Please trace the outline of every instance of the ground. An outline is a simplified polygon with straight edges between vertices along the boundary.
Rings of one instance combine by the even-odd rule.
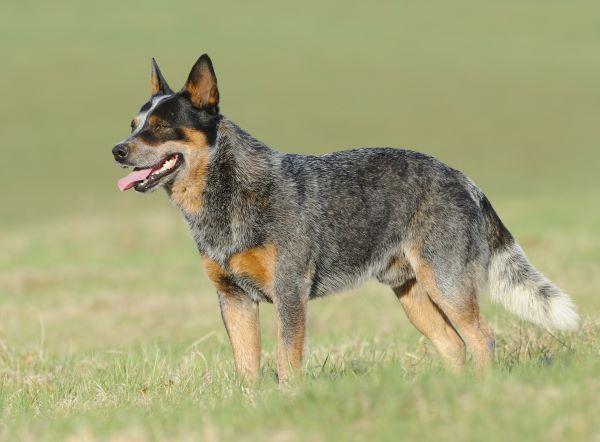
[[[0,228],[0,438],[8,440],[400,440],[600,440],[600,296],[600,226],[597,74],[600,69],[598,7],[588,2],[508,2],[489,6],[463,0],[449,4],[383,4],[380,9],[342,3],[303,5],[283,9],[278,3],[200,6],[179,1],[169,5],[146,3],[144,8],[113,1],[87,5],[65,1],[44,5],[10,4],[0,18],[2,65],[1,148],[5,166],[0,176],[3,207]],[[483,310],[498,339],[496,366],[488,372],[453,375],[443,370],[431,345],[412,328],[390,290],[372,282],[351,292],[309,303],[308,350],[304,377],[282,387],[275,382],[275,324],[272,306],[261,306],[264,376],[260,386],[246,386],[235,376],[232,357],[214,293],[183,220],[161,192],[146,196],[116,191],[116,180],[125,172],[112,164],[110,148],[127,134],[130,119],[149,94],[150,57],[155,56],[172,87],[179,88],[199,54],[209,51],[219,76],[223,113],[280,151],[317,153],[368,145],[409,147],[434,155],[471,176],[482,189],[536,266],[574,298],[583,319],[579,331],[562,335],[525,324],[482,297]]]

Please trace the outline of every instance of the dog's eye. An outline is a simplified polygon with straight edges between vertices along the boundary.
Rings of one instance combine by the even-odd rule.
[[[130,125],[132,132],[135,128],[135,122],[133,119],[130,124]]]

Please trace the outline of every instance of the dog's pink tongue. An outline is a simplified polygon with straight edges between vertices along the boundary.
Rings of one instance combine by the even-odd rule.
[[[143,169],[131,172],[126,176],[118,180],[118,187],[121,191],[125,191],[147,178],[151,173],[153,169],[148,167],[147,169]]]

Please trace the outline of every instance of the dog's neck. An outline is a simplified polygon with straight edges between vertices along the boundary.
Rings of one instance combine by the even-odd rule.
[[[190,192],[187,207],[182,206],[167,189],[169,196],[178,205],[187,221],[199,249],[218,261],[235,250],[250,247],[256,242],[260,242],[265,225],[265,217],[269,216],[272,194],[274,190],[281,156],[240,128],[230,120],[222,117],[217,125],[217,133],[215,145],[211,147],[205,166],[201,167],[190,182]]]

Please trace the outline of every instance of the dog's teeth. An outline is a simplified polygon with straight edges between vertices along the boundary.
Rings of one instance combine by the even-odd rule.
[[[155,170],[151,175],[157,175],[165,171],[170,169],[174,166],[176,162],[176,158],[172,158],[164,162],[160,169]]]

